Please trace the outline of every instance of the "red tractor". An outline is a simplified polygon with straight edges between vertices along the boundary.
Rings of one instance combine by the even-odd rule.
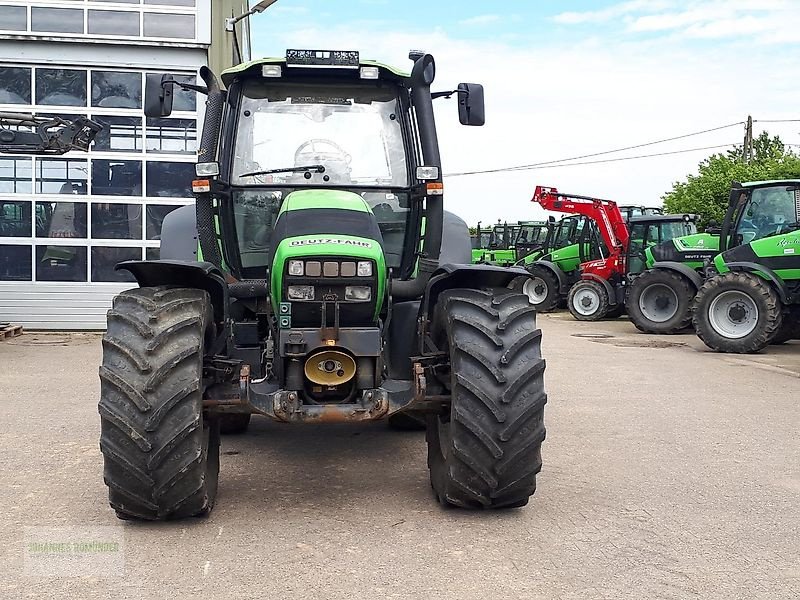
[[[556,188],[537,186],[532,200],[547,210],[566,213],[585,215],[594,222],[594,227],[584,228],[588,232],[578,243],[580,258],[580,279],[569,287],[567,306],[574,317],[579,320],[592,321],[621,315],[624,310],[629,277],[645,269],[645,249],[650,246],[696,230],[694,224],[696,217],[691,215],[644,214],[627,219],[614,201],[580,195],[559,193]]]

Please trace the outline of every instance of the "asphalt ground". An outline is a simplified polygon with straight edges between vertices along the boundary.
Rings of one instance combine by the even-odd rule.
[[[99,449],[98,378],[101,339],[95,334],[28,334],[0,343],[0,598],[396,598],[520,599],[664,598],[777,599],[800,598],[800,343],[794,342],[753,357],[710,353],[692,334],[662,337],[639,334],[626,320],[579,324],[563,313],[540,317],[547,361],[547,435],[538,490],[528,507],[501,512],[468,512],[438,507],[428,484],[424,434],[391,432],[381,423],[358,426],[283,426],[257,418],[246,435],[224,438],[218,503],[209,519],[149,524],[118,521],[107,503]],[[78,549],[67,572],[29,544],[49,526],[53,539],[105,536],[119,543],[90,555]]]

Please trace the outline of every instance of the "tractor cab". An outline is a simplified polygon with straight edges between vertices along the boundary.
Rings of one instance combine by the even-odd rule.
[[[800,228],[800,180],[780,180],[772,181],[751,182],[732,186],[728,208],[722,225],[720,250],[728,249],[762,239],[791,232]]]
[[[537,251],[541,250],[545,247],[550,229],[549,222],[521,222],[518,227],[517,233],[514,242],[515,260],[519,261]]]
[[[697,234],[697,215],[686,214],[682,215],[659,215],[635,216],[629,220],[630,237],[627,255],[627,268],[629,276],[643,272],[647,267],[647,260],[646,249],[675,239]]]

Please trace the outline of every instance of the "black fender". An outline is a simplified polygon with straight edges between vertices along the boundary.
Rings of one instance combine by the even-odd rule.
[[[521,267],[503,267],[486,264],[442,264],[434,273],[427,283],[420,307],[420,316],[426,321],[433,310],[440,294],[446,290],[458,288],[477,289],[483,287],[506,287],[517,277],[530,277],[530,273]]]
[[[571,283],[563,270],[558,267],[555,263],[547,260],[540,259],[531,263],[527,268],[530,269],[536,266],[544,268],[551,272],[557,279],[559,287],[559,292],[561,295],[565,295],[571,286]]]
[[[674,271],[688,279],[694,286],[697,291],[703,284],[704,280],[702,276],[693,269],[682,263],[674,261],[659,261],[654,263],[651,269],[655,269],[660,268]]]
[[[771,283],[778,293],[781,300],[784,305],[790,304],[790,296],[788,288],[784,280],[777,275],[774,271],[765,265],[752,262],[741,262],[737,262],[725,263],[730,271],[747,272],[758,274]]]
[[[167,260],[197,261],[198,237],[195,206],[193,204],[180,207],[166,215],[162,224],[160,246],[160,258]]]
[[[585,280],[594,281],[601,284],[605,290],[609,301],[609,305],[614,306],[620,304],[613,286],[605,279],[593,273],[586,273],[581,275],[581,280]]]
[[[229,300],[228,286],[222,272],[215,266],[208,262],[173,260],[152,260],[150,261],[125,261],[116,265],[114,270],[127,270],[134,276],[140,287],[152,287],[162,285],[173,285],[190,288],[203,289],[209,293],[213,305],[215,321],[219,323],[227,321]]]

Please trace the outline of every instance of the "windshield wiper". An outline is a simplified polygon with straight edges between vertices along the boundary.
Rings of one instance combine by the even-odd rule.
[[[311,170],[317,173],[325,173],[325,166],[317,164],[317,165],[298,166],[257,171],[240,174],[239,177],[246,177],[282,173],[287,173],[304,171],[310,174]]]

